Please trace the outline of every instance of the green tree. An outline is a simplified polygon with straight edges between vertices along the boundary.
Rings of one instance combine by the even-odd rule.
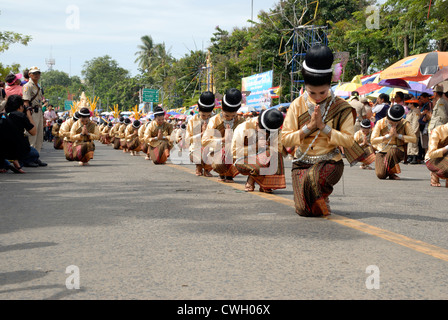
[[[87,88],[86,95],[91,97],[98,96],[104,103],[109,97],[109,103],[112,104],[118,103],[116,91],[119,84],[129,79],[129,71],[119,66],[119,64],[109,56],[107,54],[106,56],[94,58],[92,60],[86,61],[81,72],[82,76],[84,77]]]
[[[134,54],[138,57],[135,59],[135,63],[137,63],[139,68],[144,72],[148,72],[151,68],[153,63],[153,59],[155,55],[155,51],[154,44],[152,37],[150,35],[146,35],[141,37],[142,44],[138,46],[139,51],[138,51]]]
[[[4,81],[5,78],[8,74],[13,73],[15,74],[20,73],[20,65],[18,64],[14,64],[10,66],[4,66],[0,61],[0,80]]]
[[[66,87],[70,86],[71,82],[71,80],[68,74],[62,71],[56,70],[50,70],[52,71],[42,72],[41,79],[41,84],[44,86],[49,86],[60,85]]]
[[[22,34],[10,31],[0,31],[0,53],[1,53],[9,49],[12,44],[18,43],[26,46],[32,39],[32,37],[27,35],[22,35]]]

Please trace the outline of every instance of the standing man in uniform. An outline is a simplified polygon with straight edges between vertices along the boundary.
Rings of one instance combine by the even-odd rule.
[[[36,127],[37,132],[35,136],[28,135],[30,146],[34,147],[40,154],[43,143],[43,131],[44,129],[43,122],[42,101],[43,97],[41,89],[38,84],[41,76],[41,70],[37,67],[31,67],[29,71],[30,79],[28,83],[23,86],[23,96],[24,104],[26,108],[31,107],[33,110],[32,117]]]
[[[357,115],[355,120],[354,131],[355,133],[361,130],[361,122],[365,119],[367,118],[367,111],[366,111],[363,103],[359,101],[359,94],[357,91],[353,91],[351,99],[349,103],[356,111]]]

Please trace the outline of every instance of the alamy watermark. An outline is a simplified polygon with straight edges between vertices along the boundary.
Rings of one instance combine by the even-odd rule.
[[[366,20],[366,28],[369,29],[379,29],[380,27],[380,10],[377,6],[371,5],[373,6],[368,6],[365,11],[367,15],[369,15]]]
[[[80,28],[80,10],[78,6],[74,5],[70,5],[66,7],[66,14],[68,15],[65,22],[66,28],[70,30],[79,30]]]
[[[67,267],[65,273],[67,274],[71,274],[67,277],[66,282],[66,288],[70,290],[76,289],[80,289],[80,272],[79,267],[74,265],[71,265]]]
[[[366,280],[365,285],[366,283],[366,288],[369,290],[375,289],[376,290],[380,289],[380,271],[378,266],[374,265],[371,265],[366,268],[366,274],[370,274],[369,275]]]

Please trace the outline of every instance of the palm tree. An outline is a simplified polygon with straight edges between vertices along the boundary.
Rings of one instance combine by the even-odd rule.
[[[146,71],[146,72],[150,70],[152,65],[155,54],[155,49],[153,40],[151,36],[150,35],[146,35],[141,37],[142,44],[138,46],[139,52],[138,50],[135,54],[137,57],[135,61],[142,70]]]
[[[162,80],[166,77],[168,69],[172,66],[174,59],[171,54],[169,49],[166,49],[165,43],[160,44],[156,44],[153,50],[154,53],[150,68],[154,76],[161,78]]]

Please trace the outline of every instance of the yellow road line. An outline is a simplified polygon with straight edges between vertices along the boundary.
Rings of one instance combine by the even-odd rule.
[[[331,213],[331,215],[325,218],[325,219],[356,230],[378,237],[396,244],[398,244],[416,251],[444,261],[448,262],[448,250],[417,240],[383,229],[352,219]],[[277,195],[258,192],[253,192],[251,194],[294,208],[294,201]],[[236,183],[225,183],[216,181],[216,178],[210,178],[202,177],[242,191],[244,191],[244,185]],[[166,163],[167,166],[192,174],[196,174],[194,170],[182,166]]]

